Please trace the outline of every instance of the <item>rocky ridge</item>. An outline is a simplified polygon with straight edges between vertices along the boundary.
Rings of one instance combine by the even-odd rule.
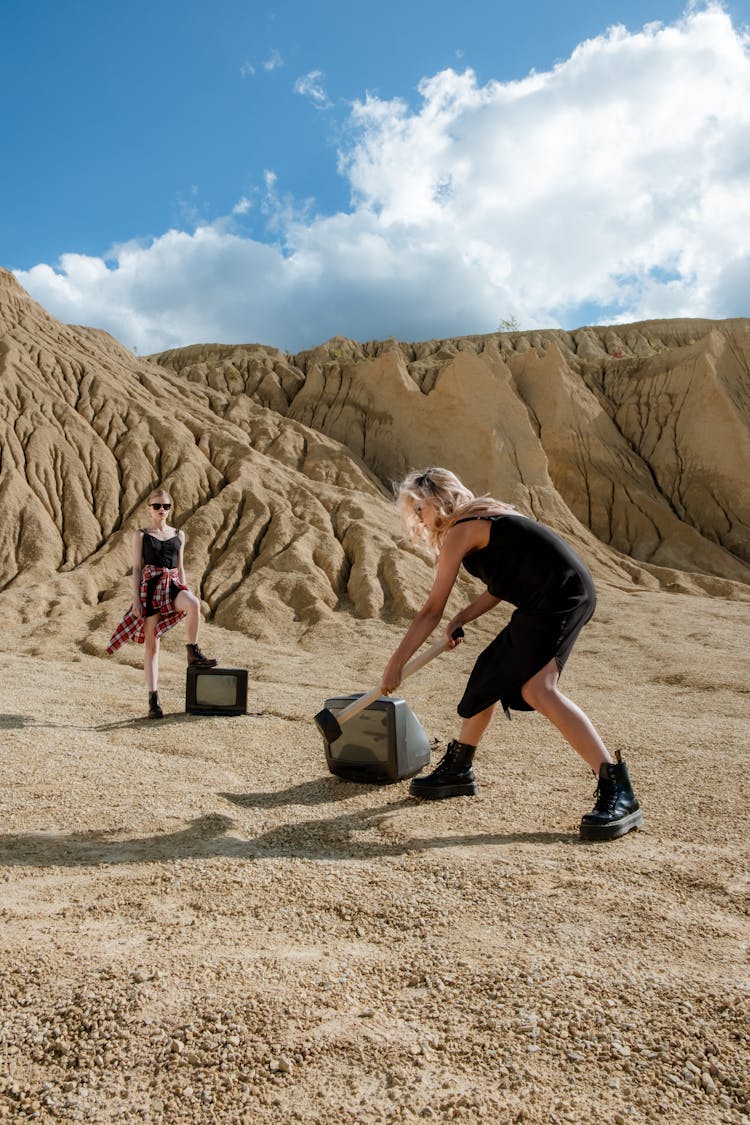
[[[430,583],[430,562],[405,540],[391,502],[391,486],[411,465],[449,464],[478,491],[491,491],[562,531],[580,548],[599,578],[624,586],[694,590],[744,598],[750,578],[750,494],[744,484],[750,459],[750,321],[673,321],[566,332],[512,333],[410,344],[388,341],[359,344],[341,337],[296,356],[258,345],[195,345],[143,360],[98,330],[61,325],[28,297],[9,272],[0,276],[0,511],[0,598],[25,620],[33,637],[58,628],[72,606],[89,606],[86,630],[104,625],[100,603],[129,598],[129,530],[143,522],[142,502],[157,481],[173,490],[176,522],[188,532],[190,576],[210,620],[257,637],[303,633],[342,609],[359,617],[402,622],[417,608]]]

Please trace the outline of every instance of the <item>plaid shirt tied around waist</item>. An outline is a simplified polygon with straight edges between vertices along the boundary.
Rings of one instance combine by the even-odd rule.
[[[160,568],[147,563],[142,572],[139,592],[141,607],[141,615],[137,614],[131,606],[115,630],[106,651],[110,655],[127,642],[145,643],[144,620],[148,584],[150,579],[157,575],[158,579],[152,598],[152,607],[159,610],[160,615],[154,634],[158,639],[181,620],[185,614],[176,610],[171,598],[171,584],[177,585],[181,590],[190,589],[180,580],[177,568]]]

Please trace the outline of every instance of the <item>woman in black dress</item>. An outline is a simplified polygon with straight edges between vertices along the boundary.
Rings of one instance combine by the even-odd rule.
[[[144,669],[146,684],[149,694],[149,719],[163,718],[163,713],[158,694],[159,651],[161,635],[185,617],[186,623],[188,664],[202,668],[215,667],[218,660],[204,656],[197,643],[200,621],[200,602],[187,586],[184,569],[185,533],[168,525],[172,504],[170,493],[158,487],[146,498],[150,527],[133,532],[132,604],[112,636],[107,652],[112,653],[128,640],[145,644]]]
[[[412,781],[410,790],[414,796],[436,799],[477,793],[472,764],[475,750],[499,703],[510,719],[510,709],[538,711],[551,721],[590,767],[598,779],[595,809],[581,819],[580,834],[587,839],[610,839],[624,834],[642,822],[642,815],[619,752],[614,762],[596,729],[586,715],[559,691],[558,678],[580,631],[593,614],[596,600],[592,576],[579,556],[551,530],[491,497],[476,497],[451,471],[439,467],[409,474],[399,487],[398,503],[411,539],[425,543],[437,558],[433,589],[385,668],[381,688],[385,695],[399,687],[404,665],[439,624],[461,565],[485,584],[487,590],[455,616],[445,627],[447,645],[455,648],[454,631],[487,612],[504,599],[516,607],[507,625],[478,657],[457,710],[463,721],[458,738],[450,743],[442,761],[432,773]]]

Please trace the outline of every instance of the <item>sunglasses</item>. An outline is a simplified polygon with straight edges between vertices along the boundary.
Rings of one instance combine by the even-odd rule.
[[[171,503],[158,503],[150,503],[149,506],[156,510],[162,510],[169,511],[171,508]]]

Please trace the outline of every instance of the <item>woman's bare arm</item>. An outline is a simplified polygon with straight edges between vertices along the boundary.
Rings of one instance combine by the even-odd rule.
[[[425,603],[415,617],[401,642],[389,661],[382,678],[381,689],[385,695],[396,689],[400,683],[404,664],[420,647],[441,621],[446,604],[454,585],[462,560],[476,537],[476,530],[469,525],[459,525],[448,533],[442,548],[432,588]]]
[[[143,531],[137,530],[133,533],[131,542],[132,552],[132,609],[141,613],[143,612],[140,599],[140,589],[142,569],[143,535]]]
[[[184,568],[184,550],[186,537],[184,531],[179,531],[178,533],[180,541],[178,561],[178,575],[181,582],[187,586]]]
[[[503,600],[496,597],[486,590],[454,616],[445,628],[446,640],[452,642],[451,648],[459,642],[453,640],[452,634],[458,628],[478,618],[499,604]]]

